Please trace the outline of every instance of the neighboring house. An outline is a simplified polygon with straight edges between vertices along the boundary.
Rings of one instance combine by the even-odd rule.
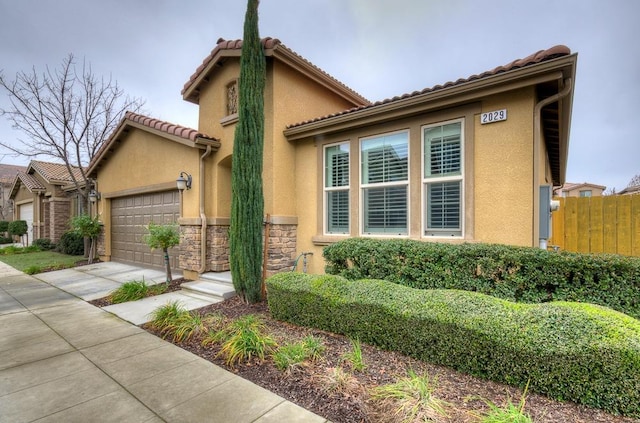
[[[5,164],[0,164],[0,220],[7,221],[13,221],[13,204],[10,198],[11,187],[12,187],[15,177],[18,172],[24,172],[27,168],[24,166]]]
[[[566,182],[561,188],[557,188],[554,192],[555,195],[559,197],[584,197],[601,196],[606,189],[606,186],[599,185],[585,182],[583,183],[572,183]]]
[[[78,198],[77,191],[66,165],[39,161],[31,161],[25,172],[20,172],[16,175],[11,188],[10,197],[14,204],[14,215],[17,220],[25,220],[28,225],[28,239],[30,244],[34,239],[47,238],[54,243],[58,242],[63,233],[69,230],[70,218],[76,215],[82,211],[82,202]],[[80,169],[72,168],[76,179],[81,179]]]
[[[290,268],[302,252],[313,252],[308,264],[310,272],[323,272],[322,247],[347,237],[412,238],[426,241],[498,243],[539,247],[548,236],[551,187],[564,184],[577,56],[564,46],[557,46],[483,73],[375,103],[371,103],[276,40],[269,38],[262,40],[267,61],[263,185],[269,229],[267,265],[268,274]],[[231,172],[234,132],[237,119],[237,87],[241,41],[220,41],[183,88],[183,99],[199,105],[199,123],[197,131],[129,112],[89,166],[90,177],[97,178],[101,198],[98,209],[105,228],[99,251],[101,258],[157,265],[134,228],[150,223],[178,221],[182,235],[177,260],[186,278],[195,278],[199,272],[229,270],[228,237],[231,196]],[[178,177],[192,176],[192,189],[179,192],[175,183]]]

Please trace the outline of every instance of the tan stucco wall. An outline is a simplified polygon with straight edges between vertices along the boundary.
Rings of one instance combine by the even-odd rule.
[[[533,219],[533,121],[534,89],[525,88],[514,92],[488,97],[479,102],[425,114],[392,122],[329,135],[319,138],[296,141],[296,212],[299,218],[298,237],[298,252],[311,250],[314,254],[309,263],[309,272],[324,272],[323,246],[341,238],[337,236],[322,236],[323,201],[322,176],[322,146],[341,141],[351,141],[351,221],[350,236],[360,236],[359,147],[360,138],[393,131],[408,130],[410,139],[410,234],[407,238],[446,242],[483,242],[530,246],[532,241]],[[463,238],[428,238],[422,236],[422,206],[421,149],[423,125],[452,120],[458,118],[465,118],[465,229]],[[508,109],[508,119],[502,122],[480,125],[480,113],[504,108]],[[548,167],[545,159],[541,164],[541,177],[544,182]],[[542,147],[542,157],[546,157],[546,150]]]
[[[476,241],[531,246],[533,223],[533,113],[534,104],[532,87],[488,98],[482,103],[482,113],[506,108],[508,117],[506,121],[482,125],[478,115],[475,120],[476,134],[474,154],[476,170],[475,203]],[[540,175],[543,179],[545,162],[542,162]]]

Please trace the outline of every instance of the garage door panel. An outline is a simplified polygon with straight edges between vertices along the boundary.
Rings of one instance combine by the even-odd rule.
[[[179,196],[177,191],[171,191],[162,193],[146,194],[112,199],[112,256],[114,260],[156,267],[164,267],[164,260],[162,250],[151,251],[148,246],[144,243],[143,238],[147,232],[145,226],[152,222],[159,224],[166,223],[175,223],[179,216]],[[169,249],[170,260],[172,268],[177,268],[178,248]]]

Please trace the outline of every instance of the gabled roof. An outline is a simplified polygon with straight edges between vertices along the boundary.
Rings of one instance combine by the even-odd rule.
[[[368,100],[350,88],[281,43],[279,39],[267,37],[261,40],[266,57],[274,57],[293,68],[337,94],[356,105],[362,105],[371,104]],[[226,40],[219,38],[215,47],[185,84],[182,90],[183,99],[198,104],[201,85],[209,80],[211,74],[230,57],[241,57],[242,40]]]
[[[507,64],[479,74],[475,74],[465,78],[460,78],[455,81],[450,81],[443,84],[401,95],[342,111],[293,124],[287,126],[288,129],[294,128],[340,116],[350,114],[361,111],[380,107],[392,103],[396,103],[431,94],[440,91],[459,86],[522,68],[571,54],[570,49],[562,45],[558,45],[546,50],[541,50],[524,58],[515,60]]]
[[[0,184],[12,184],[14,180],[17,173],[26,171],[26,166],[15,165],[7,164],[0,164]]]
[[[74,182],[74,177],[77,182],[83,180],[82,172],[80,168],[73,166],[71,168],[72,176],[65,164],[37,161],[34,160],[29,163],[26,173],[31,174],[35,172],[41,175],[46,182],[55,185],[65,185]]]
[[[204,134],[194,129],[127,111],[118,126],[107,140],[98,151],[89,165],[87,175],[93,175],[97,170],[113,153],[132,128],[139,129],[159,136],[175,142],[196,148],[204,149],[207,145],[211,145],[215,152],[220,146],[220,141],[213,137]]]
[[[606,188],[606,186],[599,185],[591,183],[586,182],[580,183],[574,183],[566,182],[562,187],[555,190],[558,193],[566,192],[571,191],[582,188],[592,188],[599,189],[604,191]]]
[[[25,186],[31,193],[38,192],[46,192],[46,187],[40,183],[40,182],[34,175],[23,172],[18,172],[15,176],[12,184],[10,194],[10,198],[13,198],[18,189],[21,184]]]

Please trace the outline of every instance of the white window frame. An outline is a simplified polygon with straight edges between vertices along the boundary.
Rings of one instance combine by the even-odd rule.
[[[323,193],[323,234],[333,236],[349,236],[351,227],[350,218],[352,205],[350,200],[351,192],[351,162],[351,150],[349,141],[343,141],[324,145],[322,152],[323,173],[322,177]],[[326,159],[327,149],[335,146],[346,146],[348,157],[348,170],[349,184],[345,186],[327,187],[327,166]],[[333,232],[329,231],[329,201],[328,197],[330,192],[335,192],[337,191],[346,191],[348,199],[349,217],[347,230],[343,232]]]
[[[422,222],[421,235],[422,238],[437,239],[463,239],[465,232],[465,128],[465,118],[460,118],[421,126],[421,176],[422,186],[421,190],[422,194],[421,209]],[[430,128],[445,126],[445,125],[460,123],[460,175],[450,175],[439,177],[425,177],[425,141],[425,131]],[[428,228],[428,194],[427,190],[429,184],[443,182],[450,182],[453,181],[460,181],[460,227],[454,231],[445,229],[441,230],[434,228]]]
[[[358,153],[359,176],[358,180],[359,186],[359,202],[360,206],[359,219],[359,232],[361,236],[368,237],[408,238],[410,234],[410,225],[411,219],[410,212],[411,208],[410,203],[410,131],[407,129],[395,131],[359,138]],[[399,181],[376,183],[369,184],[363,183],[364,176],[363,165],[363,144],[368,141],[379,138],[396,135],[399,134],[406,134],[407,156],[407,176],[404,182]],[[366,210],[365,203],[365,190],[371,188],[378,188],[393,187],[395,186],[404,186],[406,190],[406,225],[404,233],[380,232],[365,232],[365,214]]]

